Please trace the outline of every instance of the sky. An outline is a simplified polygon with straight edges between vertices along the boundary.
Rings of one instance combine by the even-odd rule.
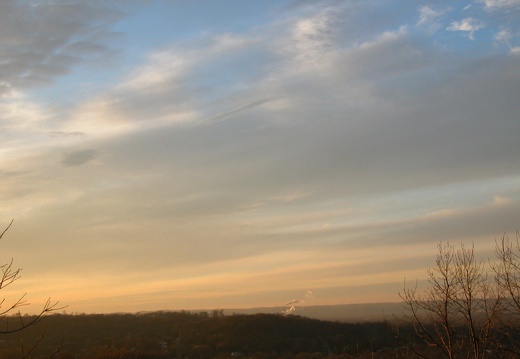
[[[67,312],[91,313],[240,308],[280,306],[295,300],[300,306],[399,301],[404,280],[421,281],[434,263],[438,242],[473,244],[479,256],[491,256],[495,239],[520,229],[520,0],[411,1],[403,0],[295,0],[143,1],[5,0],[0,3],[0,228],[14,222],[0,242],[0,262],[23,268],[22,277],[0,293],[9,302],[25,292],[34,312],[50,297],[67,306]]]

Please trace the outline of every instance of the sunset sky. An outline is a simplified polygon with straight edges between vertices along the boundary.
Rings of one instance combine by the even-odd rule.
[[[283,305],[295,299],[302,305],[398,301],[404,280],[422,280],[434,262],[437,242],[474,243],[479,256],[491,256],[495,238],[520,229],[520,0],[429,1],[337,0],[228,0],[114,1],[5,0],[0,3],[0,228],[15,221],[0,243],[0,262],[22,267],[22,278],[0,292],[9,301],[26,292],[36,311],[49,296],[68,306],[67,312],[133,312],[145,310],[213,309]]]

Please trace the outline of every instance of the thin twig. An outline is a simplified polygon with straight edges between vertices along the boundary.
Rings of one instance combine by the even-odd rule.
[[[12,219],[10,223],[7,227],[0,235],[0,239],[2,238],[5,233],[11,226],[14,221],[14,219]]]

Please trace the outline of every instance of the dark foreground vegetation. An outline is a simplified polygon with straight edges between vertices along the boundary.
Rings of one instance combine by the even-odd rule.
[[[352,323],[325,321],[297,316],[284,316],[280,314],[223,315],[222,311],[202,312],[184,312],[155,312],[139,314],[75,314],[55,314],[19,332],[0,336],[0,359],[42,358],[69,359],[158,359],[183,358],[230,358],[234,357],[253,358],[351,358],[355,359],[412,358],[441,358],[446,356],[438,347],[427,345],[414,326],[395,321],[391,323],[379,322]],[[467,356],[471,351],[466,348],[466,326],[453,326],[454,342],[458,349],[453,358],[520,358],[520,353],[507,346],[515,342],[520,343],[518,330],[510,331],[507,338],[502,337],[503,331],[495,331],[488,336],[499,340],[502,348],[498,350],[499,346],[489,346],[485,356]],[[435,324],[429,324],[423,329],[435,331]]]
[[[273,314],[239,315],[223,315],[221,311],[191,313],[187,312],[157,312],[140,314],[78,315],[55,314],[21,332],[0,337],[0,359],[22,358],[22,349],[26,355],[37,343],[29,358],[54,358],[58,359],[81,358],[89,359],[106,358],[128,359],[133,358],[225,358],[241,356],[251,358],[383,358],[394,357],[398,347],[392,333],[385,323],[346,323],[323,321],[296,316],[285,316]]]

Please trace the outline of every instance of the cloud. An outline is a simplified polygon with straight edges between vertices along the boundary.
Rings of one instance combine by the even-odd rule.
[[[479,30],[485,27],[485,24],[480,21],[476,19],[471,17],[467,17],[459,21],[453,21],[445,30],[452,31],[461,31],[467,33],[467,36],[472,40],[474,40],[474,33]]]
[[[87,135],[83,132],[77,131],[68,132],[58,131],[51,131],[50,134],[50,136],[55,137],[72,137],[83,136]]]
[[[0,126],[3,130],[16,131],[29,131],[41,128],[42,125],[52,117],[52,112],[40,104],[33,101],[30,97],[23,93],[18,91],[11,91],[8,93],[4,93],[0,98],[0,116],[2,123]]]
[[[210,117],[202,120],[197,123],[199,124],[203,124],[212,122],[216,122],[225,120],[232,116],[237,114],[243,111],[259,106],[263,105],[271,101],[270,99],[262,99],[239,107]]]
[[[508,29],[503,29],[498,32],[495,35],[494,39],[497,44],[502,44],[506,45],[509,49],[511,54],[515,54],[518,53],[518,47],[516,47],[512,46],[511,42],[516,36]]]
[[[97,151],[92,149],[87,149],[85,150],[80,150],[71,152],[64,154],[63,158],[61,162],[63,166],[68,167],[79,166],[91,161],[97,156]]]
[[[481,0],[484,4],[486,8],[493,10],[497,9],[501,9],[508,8],[520,5],[520,1],[518,0]]]
[[[290,61],[299,61],[288,53],[285,59],[271,59],[276,65],[266,78],[244,83],[240,93],[226,87],[219,88],[218,101],[195,97],[181,105],[197,119],[214,119],[203,126],[194,126],[198,121],[188,121],[181,126],[163,120],[160,114],[175,110],[176,85],[200,81],[199,67],[204,68],[204,59],[211,63],[215,58],[202,56],[185,72],[180,73],[182,80],[165,85],[170,96],[149,97],[148,85],[130,87],[116,85],[101,97],[103,106],[88,105],[97,112],[79,111],[84,119],[100,119],[99,132],[106,131],[112,121],[119,116],[122,124],[140,124],[128,132],[116,131],[95,146],[105,153],[111,153],[113,160],[106,165],[118,169],[124,178],[135,169],[155,174],[153,188],[162,194],[149,197],[146,181],[132,192],[141,199],[149,199],[152,204],[145,210],[132,201],[128,211],[120,212],[122,218],[144,214],[148,217],[156,216],[228,213],[285,193],[318,193],[326,198],[399,190],[411,186],[426,186],[490,175],[495,171],[500,172],[507,161],[513,160],[510,147],[515,108],[509,95],[515,91],[515,81],[505,82],[500,81],[508,71],[505,64],[481,64],[484,68],[474,76],[465,76],[472,66],[460,66],[458,76],[445,77],[454,71],[450,56],[432,66],[424,49],[414,42],[405,27],[392,31],[385,31],[362,43],[339,50],[316,67],[287,71]],[[185,51],[175,46],[178,59],[190,58],[192,51],[205,54],[204,48]],[[264,54],[270,47],[268,41],[253,34],[256,48],[261,47]],[[275,100],[264,102],[257,100],[267,94],[276,99],[283,99],[285,106],[270,106]],[[486,119],[500,109],[502,115],[493,117],[502,125],[493,127]],[[141,65],[140,70],[158,65],[152,58],[150,64]],[[502,137],[502,147],[487,146]],[[139,105],[149,98],[154,109]],[[477,153],[485,153],[490,160],[483,163]],[[438,73],[440,82],[431,81],[430,73]],[[212,98],[215,89],[209,87],[204,94]],[[177,198],[171,203],[159,204],[165,198]],[[218,121],[232,114],[235,121]],[[222,69],[232,67],[233,63],[224,62]],[[175,183],[175,187],[162,185],[163,181]],[[216,46],[211,37],[209,53]],[[145,127],[155,121],[158,126]],[[242,48],[232,47],[241,54]],[[411,170],[415,176],[405,176]],[[243,44],[253,43],[244,38]],[[132,80],[130,74],[124,84]]]
[[[415,25],[419,27],[423,26],[427,26],[430,32],[432,33],[438,30],[442,26],[437,20],[445,14],[449,10],[445,9],[441,10],[436,10],[430,6],[426,5],[419,8],[419,19]]]
[[[112,6],[102,6],[98,3],[93,4],[80,1],[62,2],[22,2],[9,0],[1,2],[0,9],[0,21],[3,25],[0,40],[0,56],[2,60],[0,66],[0,77],[4,86],[0,86],[0,93],[6,93],[12,89],[23,90],[50,84],[56,77],[66,74],[75,64],[101,60],[112,51],[105,43],[103,39],[111,36],[107,27],[122,17],[122,13]]]
[[[290,202],[298,200],[306,197],[310,195],[310,193],[295,191],[295,192],[283,195],[275,196],[274,196],[270,198],[276,201],[286,202]]]
[[[506,43],[508,45],[510,44],[510,40],[512,36],[511,32],[508,30],[502,29],[502,30],[496,33],[494,39],[496,40],[494,41]]]
[[[292,26],[291,33],[293,50],[295,51],[296,61],[306,63],[319,61],[326,53],[334,48],[335,38],[335,29],[337,24],[336,13],[331,9],[325,9],[312,16],[297,20]]]
[[[249,77],[254,65],[258,62],[256,51],[264,51],[256,46],[257,40],[253,37],[236,36],[229,34],[218,34],[189,44],[168,46],[149,55],[146,62],[131,69],[122,80],[88,101],[82,103],[71,113],[71,120],[66,122],[61,130],[65,132],[78,131],[101,137],[116,136],[146,128],[174,125],[199,124],[207,121],[211,118],[218,120],[247,109],[263,104],[269,96],[256,95],[254,99],[236,99],[229,94],[244,88],[234,89],[235,85],[223,88],[224,84],[236,76]],[[226,68],[227,75],[223,76],[217,81],[211,76],[220,77],[217,68]],[[207,98],[222,98],[222,101],[211,101]]]

